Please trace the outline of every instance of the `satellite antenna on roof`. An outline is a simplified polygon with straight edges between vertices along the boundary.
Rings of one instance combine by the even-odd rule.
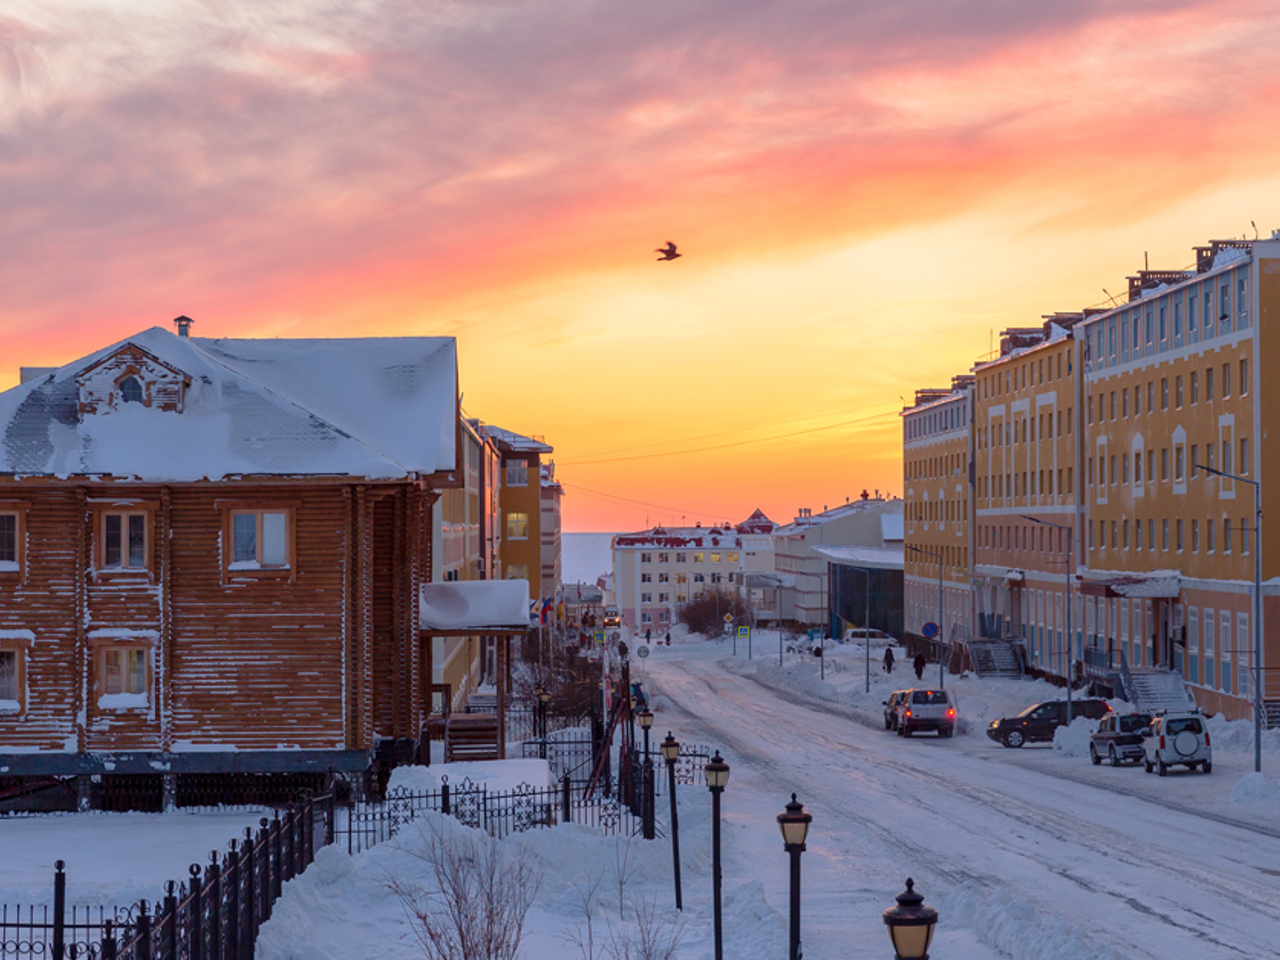
[[[184,315],[174,319],[173,322],[178,328],[177,335],[182,338],[189,338],[189,332],[190,326],[195,322],[190,318]]]

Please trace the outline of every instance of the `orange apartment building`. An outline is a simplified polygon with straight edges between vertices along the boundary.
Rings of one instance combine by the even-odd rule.
[[[908,545],[935,552],[972,539],[968,569],[948,567],[944,574],[945,608],[965,605],[946,594],[967,580],[973,614],[970,636],[1012,639],[1023,646],[1028,663],[1051,677],[1082,676],[1115,690],[1128,668],[1177,672],[1191,685],[1201,708],[1236,718],[1251,714],[1254,701],[1254,494],[1252,485],[1209,474],[1198,465],[1262,482],[1262,514],[1280,515],[1280,488],[1265,481],[1280,476],[1280,443],[1268,443],[1269,421],[1280,416],[1280,406],[1265,401],[1268,382],[1256,375],[1280,362],[1280,231],[1267,240],[1216,241],[1195,249],[1195,267],[1176,271],[1144,270],[1129,278],[1128,299],[1118,306],[1050,316],[1041,327],[1005,330],[999,355],[973,366],[971,417],[943,412],[969,403],[960,391],[922,391],[903,416]],[[1273,723],[1280,722],[1280,671],[1280,630],[1265,631],[1267,616],[1280,619],[1280,542],[1264,525],[1261,556],[1263,700]],[[937,566],[907,549],[907,633],[936,616]],[[970,514],[963,514],[963,476],[956,472],[967,450],[972,457]],[[965,636],[961,620],[946,613],[943,626]],[[1070,579],[1070,634],[1066,598]]]
[[[904,451],[904,527],[906,548],[904,552],[904,630],[908,635],[920,636],[925,623],[938,623],[943,639],[971,635],[974,623],[974,609],[970,578],[973,544],[971,539],[973,440],[973,377],[956,376],[950,389],[917,390],[913,406],[903,411]]]

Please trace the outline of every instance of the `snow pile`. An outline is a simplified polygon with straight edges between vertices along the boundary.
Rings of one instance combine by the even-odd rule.
[[[1054,751],[1068,757],[1080,757],[1087,756],[1089,752],[1090,737],[1097,727],[1097,721],[1083,716],[1079,716],[1074,718],[1069,726],[1065,725],[1057,728],[1052,745]]]
[[[1041,915],[1033,904],[1016,900],[1005,888],[998,888],[989,895],[971,881],[966,881],[944,897],[938,909],[948,925],[956,924],[974,929],[982,941],[1009,956],[1025,960],[1122,960],[1121,955],[1108,946],[1095,942],[1086,931],[1060,919]]]
[[[554,785],[548,760],[534,758],[497,761],[458,762],[428,766],[401,766],[394,770],[388,783],[388,791],[400,789],[415,793],[438,792],[445,777],[454,789],[467,780],[478,786],[484,786],[490,793],[509,792],[524,784],[538,788]]]
[[[1254,723],[1252,719],[1230,720],[1218,714],[1206,718],[1212,747],[1215,752],[1240,754],[1254,752]],[[1262,735],[1263,752],[1280,755],[1280,729],[1264,729]]]
[[[1227,802],[1234,804],[1275,803],[1280,802],[1280,782],[1260,772],[1253,772],[1245,775],[1233,786]]]

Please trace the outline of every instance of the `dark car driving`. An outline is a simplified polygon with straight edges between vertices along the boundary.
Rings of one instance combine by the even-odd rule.
[[[1152,715],[1144,713],[1120,715],[1113,713],[1102,718],[1096,731],[1091,735],[1089,751],[1092,764],[1099,765],[1105,756],[1113,766],[1118,766],[1123,761],[1141,762],[1144,755],[1143,739],[1152,722]]]
[[[1029,742],[1045,742],[1052,741],[1057,728],[1067,724],[1067,702],[1063,700],[1042,702],[1028,707],[1015,717],[994,720],[986,730],[989,738],[1011,748],[1018,748]],[[1106,701],[1098,699],[1073,699],[1071,703],[1071,714],[1073,719],[1081,716],[1099,720],[1112,710]]]

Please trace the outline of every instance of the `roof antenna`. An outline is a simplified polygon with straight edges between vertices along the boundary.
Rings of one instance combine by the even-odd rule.
[[[1107,291],[1106,288],[1102,288],[1103,292],[1107,295],[1109,302],[1114,305],[1116,298]]]
[[[1254,230],[1255,234],[1254,240],[1258,240],[1259,238],[1258,230],[1256,226],[1256,222],[1252,220],[1250,222]]]
[[[190,326],[195,322],[190,318],[184,315],[174,319],[173,322],[178,328],[177,335],[182,338],[189,338],[189,334]]]

